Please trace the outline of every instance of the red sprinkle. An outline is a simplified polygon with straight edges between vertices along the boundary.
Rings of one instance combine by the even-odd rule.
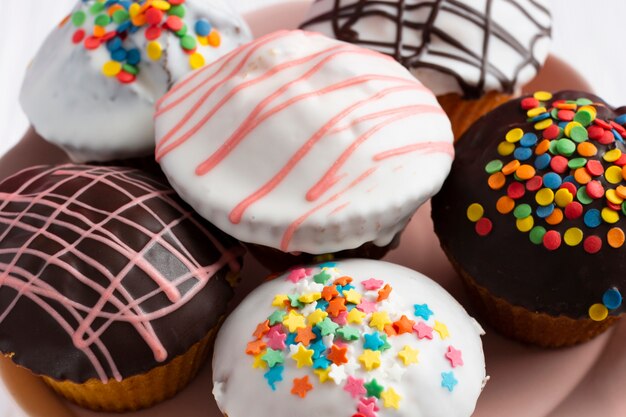
[[[145,36],[147,40],[154,40],[158,39],[161,35],[162,33],[162,29],[158,26],[151,26],[147,28],[145,32]]]
[[[539,107],[539,101],[533,97],[526,97],[528,98],[524,98],[521,102],[521,105],[522,109],[527,110],[533,109],[534,108]]]
[[[169,16],[165,22],[165,26],[170,30],[176,32],[180,31],[183,28],[184,24],[182,20],[177,16]]]
[[[120,71],[117,76],[117,78],[121,83],[126,84],[134,82],[136,78],[135,75],[129,73],[124,71]]]
[[[79,29],[73,34],[72,41],[75,44],[82,42],[86,34],[85,30],[81,29]]]
[[[574,118],[575,114],[573,111],[569,110],[559,110],[557,114],[557,116],[560,120],[565,121],[572,121]]]
[[[610,124],[609,124],[605,121],[601,119],[596,118],[594,121],[595,125],[596,125],[606,130],[610,130],[611,128]]]
[[[575,196],[577,192],[577,188],[576,185],[570,182],[564,182],[559,188],[567,189],[571,194]]]
[[[101,37],[102,42],[105,42],[110,40],[117,36],[117,32],[113,31],[108,31],[110,32],[105,33],[105,35]]]
[[[565,173],[568,168],[568,159],[560,155],[556,155],[558,156],[553,157],[550,162],[550,166],[554,172],[559,173]]]
[[[543,244],[546,249],[551,250],[555,250],[559,248],[561,244],[561,237],[560,233],[554,230],[550,230],[544,235],[543,240]]]
[[[605,131],[602,127],[593,125],[595,126],[590,126],[588,129],[588,134],[590,139],[595,140],[600,140],[603,136]]]
[[[477,234],[481,236],[485,236],[489,235],[492,230],[493,226],[492,222],[487,218],[486,217],[482,217],[481,219],[476,222],[475,229]]]
[[[184,3],[186,1],[184,0],[169,0],[169,3],[172,5],[179,5]]]
[[[160,24],[164,16],[164,13],[160,10],[153,7],[151,7],[145,12],[146,22],[151,25],[155,25]]]
[[[569,203],[565,208],[564,212],[567,219],[573,220],[578,218],[582,216],[583,212],[583,206],[579,202],[573,202]]]
[[[619,159],[613,162],[614,165],[621,166],[625,166],[626,164],[626,153],[622,153],[622,154]]]
[[[90,36],[85,39],[84,44],[85,48],[89,50],[93,50],[98,48],[101,44],[101,40],[93,36]]]
[[[542,177],[538,176],[534,176],[526,182],[526,188],[527,190],[532,192],[537,191],[541,188],[543,184],[543,180]]]
[[[615,211],[621,211],[621,205],[617,204],[615,204],[607,200],[606,203],[608,207]]]
[[[593,176],[601,176],[604,172],[604,168],[599,160],[589,160],[586,165],[585,168],[588,173]]]
[[[509,185],[509,186],[507,190],[507,194],[510,198],[514,199],[518,199],[523,197],[525,193],[525,188],[523,184],[519,182],[514,182]]]
[[[623,136],[626,135],[626,129],[622,126],[613,121],[610,122],[611,127],[615,129],[618,133]]]
[[[594,254],[600,251],[602,247],[602,240],[597,236],[593,235],[588,237],[584,240],[583,246],[585,251],[591,254]]]
[[[601,144],[606,145],[612,144],[615,140],[615,139],[612,132],[610,131],[604,131],[602,138],[601,138],[597,141]]]
[[[547,128],[543,131],[543,137],[546,139],[553,139],[557,138],[560,132],[560,128],[555,123]]]
[[[604,189],[602,185],[599,181],[595,180],[593,180],[586,184],[586,191],[589,197],[596,199],[602,198],[604,195]]]

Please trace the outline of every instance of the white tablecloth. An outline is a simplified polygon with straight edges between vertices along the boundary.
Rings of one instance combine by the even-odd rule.
[[[553,53],[575,67],[590,83],[598,94],[614,105],[626,102],[626,77],[624,71],[626,56],[621,49],[621,41],[626,33],[623,27],[623,18],[626,14],[626,0],[606,0],[595,2],[584,0],[551,0],[554,18]],[[0,0],[0,155],[16,143],[26,130],[28,123],[17,102],[18,93],[24,71],[30,59],[50,29],[66,15],[67,11],[76,0]],[[17,407],[6,391],[0,379],[0,417],[26,417]],[[258,6],[286,0],[232,0],[242,12]]]

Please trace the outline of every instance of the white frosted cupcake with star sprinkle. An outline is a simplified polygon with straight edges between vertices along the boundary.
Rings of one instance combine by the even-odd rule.
[[[214,396],[222,412],[229,417],[245,417],[251,414],[278,417],[316,417],[321,416],[344,417],[469,417],[473,412],[486,378],[484,358],[481,341],[482,329],[448,293],[432,280],[410,269],[385,262],[368,260],[348,260],[292,270],[254,290],[229,317],[218,335],[213,362]]]

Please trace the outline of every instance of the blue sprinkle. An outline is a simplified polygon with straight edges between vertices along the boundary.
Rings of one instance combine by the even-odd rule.
[[[575,176],[569,175],[563,179],[563,183],[574,183],[572,184],[578,185],[574,177]]]
[[[455,386],[458,384],[458,380],[455,377],[453,372],[442,372],[441,375],[442,378],[441,385],[443,388],[447,388],[451,393],[453,391]]]
[[[124,22],[118,26],[117,31],[118,33],[122,33],[128,31],[131,27],[132,25],[131,21],[128,21]]]
[[[552,214],[554,210],[554,204],[550,204],[546,206],[540,206],[536,208],[536,213],[538,217],[542,218],[546,218]]]
[[[331,361],[326,358],[327,357],[321,356],[320,357],[314,360],[313,365],[312,364],[313,369],[326,369],[331,365]]]
[[[561,185],[562,184],[562,180],[558,173],[550,172],[543,176],[543,185],[548,188],[554,190],[558,189]]]
[[[525,161],[531,158],[533,154],[532,150],[529,148],[523,147],[519,147],[515,149],[514,153],[514,157],[520,161]]]
[[[324,311],[328,308],[329,302],[324,299],[321,299],[317,301],[317,306],[316,304],[317,309]]]
[[[537,144],[538,140],[538,138],[536,134],[532,133],[526,133],[521,139],[520,141],[520,145],[524,147],[531,147]]]
[[[616,117],[614,121],[619,124],[622,125],[626,124],[626,113],[621,115],[620,115]]]
[[[365,341],[363,346],[365,349],[369,349],[374,351],[378,350],[384,345],[384,341],[381,338],[379,332],[375,332],[371,334],[366,334],[364,335],[364,339]]]
[[[614,135],[615,139],[623,143],[624,141],[622,137],[616,129],[612,129],[613,137]]]
[[[276,383],[283,380],[282,374],[285,366],[278,365],[269,369],[264,375],[265,379],[267,380],[268,384],[272,390],[276,391]]]
[[[321,357],[326,351],[326,347],[322,339],[320,338],[315,342],[311,344],[310,343],[309,349],[314,351],[313,358],[313,359],[317,359]]]
[[[124,1],[119,1],[119,4],[125,8],[127,10],[131,7],[132,3],[131,1],[123,0]]]
[[[322,269],[327,268],[333,268],[337,265],[336,262],[326,262],[321,264],[318,266]]]
[[[560,128],[565,129],[565,127],[571,122],[569,122],[563,121],[565,122],[560,122],[558,125]]]
[[[537,170],[543,170],[545,169],[549,166],[551,159],[550,155],[547,152],[543,154],[536,157],[534,165]]]
[[[424,319],[425,320],[429,320],[430,316],[434,314],[432,310],[431,311],[428,305],[428,304],[418,304],[414,305],[414,314],[416,317],[420,317]]]
[[[591,228],[595,228],[601,225],[602,222],[601,215],[600,211],[596,209],[590,209],[585,213],[584,218],[584,222],[586,226]]]
[[[196,22],[195,27],[195,31],[198,36],[205,37],[209,35],[212,29],[212,27],[210,23],[205,19],[200,19]]]
[[[111,59],[118,62],[125,62],[127,58],[127,52],[123,47],[111,52]]]
[[[142,28],[139,26],[130,25],[129,33],[130,31],[130,33],[134,33],[140,30]],[[129,23],[127,22],[129,21],[125,22],[125,23]]]
[[[622,303],[622,296],[617,288],[611,288],[604,293],[602,300],[605,307],[610,310],[614,310],[620,307]]]
[[[141,53],[138,48],[133,48],[128,51],[127,56],[127,63],[135,66],[139,64],[141,60]]]
[[[107,42],[106,44],[106,48],[111,52],[121,48],[122,46],[122,42],[121,38],[117,37],[115,37]]]
[[[346,306],[347,311],[350,312],[354,307],[355,309],[356,305],[351,303],[347,303]]]
[[[296,345],[297,343],[295,340],[297,336],[297,333],[289,333],[287,336],[285,343],[288,345]]]
[[[528,118],[528,122],[534,123],[537,122],[548,119],[551,117],[550,113],[548,113],[547,112],[536,116],[529,119]]]

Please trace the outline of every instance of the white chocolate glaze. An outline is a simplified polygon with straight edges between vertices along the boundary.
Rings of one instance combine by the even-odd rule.
[[[367,416],[389,417],[468,417],[472,414],[486,378],[484,357],[480,337],[482,330],[457,301],[436,283],[419,273],[401,266],[379,261],[365,260],[348,260],[325,266],[331,279],[326,285],[330,286],[335,278],[349,276],[356,291],[363,295],[363,300],[375,301],[378,295],[377,291],[367,291],[362,283],[373,278],[390,285],[392,289],[388,299],[377,304],[378,312],[386,311],[391,321],[399,320],[403,315],[420,325],[432,328],[438,323],[446,326],[447,332],[432,331],[432,339],[418,336],[416,331],[388,337],[390,348],[381,352],[381,366],[368,372],[358,358],[364,351],[364,334],[371,334],[373,329],[369,325],[373,313],[366,314],[361,324],[351,323],[346,326],[358,329],[359,339],[348,343],[347,363],[339,366],[338,377],[342,374],[367,381],[373,378],[387,390],[391,387],[400,397],[397,409],[385,405],[385,400],[378,400],[379,411],[373,414],[362,413]],[[316,417],[320,416],[349,417],[357,414],[360,399],[354,398],[344,389],[349,378],[338,384],[334,380],[322,383],[310,366],[299,367],[288,351],[298,351],[302,344],[291,346],[285,355],[282,374],[283,380],[276,383],[273,391],[264,376],[268,369],[252,368],[256,358],[246,353],[248,343],[255,340],[253,334],[258,325],[278,309],[272,305],[275,295],[304,294],[317,291],[324,285],[315,283],[314,276],[323,269],[320,265],[309,269],[290,272],[262,285],[249,295],[229,317],[218,334],[213,361],[214,396],[220,409],[230,417],[257,415],[279,417]],[[312,388],[303,399],[291,393],[294,378],[301,378],[308,375]],[[398,355],[407,346],[418,351],[418,362],[405,365]],[[442,386],[442,372],[452,372],[457,383],[451,391]],[[426,320],[415,315],[415,304],[426,305],[433,314]],[[445,356],[451,346],[461,352],[462,363],[452,361]],[[323,344],[328,347],[341,337],[336,335],[333,339],[326,337]],[[296,278],[303,270],[307,277],[295,283],[288,278]],[[296,310],[308,315],[315,310],[307,306]]]
[[[457,93],[475,97],[489,91],[515,92],[532,79],[547,57],[550,42],[551,20],[548,2],[543,0],[391,0],[387,1],[355,0],[318,0],[312,6],[303,26],[306,30],[317,31],[327,35],[375,49],[393,56],[409,68],[417,78],[437,94]]]
[[[155,103],[177,81],[192,70],[187,53],[181,48],[179,39],[173,32],[164,29],[157,41],[163,46],[163,53],[159,60],[152,60],[147,54],[146,25],[126,38],[122,45],[127,49],[138,48],[141,52],[140,71],[135,81],[129,84],[122,84],[115,78],[106,77],[102,71],[103,65],[112,59],[105,45],[93,50],[87,50],[82,43],[76,44],[71,40],[77,29],[70,21],[66,21],[52,31],[35,57],[27,71],[20,97],[21,104],[30,121],[40,135],[63,148],[75,162],[102,161],[148,155],[154,149],[154,129],[153,116]],[[250,31],[240,16],[224,0],[187,0],[183,4],[187,13],[183,19],[188,27],[188,33],[194,34],[194,23],[200,18],[208,20],[221,34],[221,43],[218,47],[198,44],[197,52],[209,63],[251,39]],[[81,10],[87,12],[87,18],[82,28],[88,35],[94,31],[94,16],[88,10],[96,1],[90,0],[86,2],[80,0],[72,12]]]
[[[453,154],[451,125],[431,92],[423,86],[402,66],[384,55],[308,32],[284,31],[271,34],[242,47],[203,70],[193,74],[174,87],[159,104],[156,117],[157,159],[175,189],[198,212],[227,233],[243,241],[267,246],[287,252],[326,253],[356,248],[369,241],[384,247],[403,229],[417,208],[439,190],[449,171]]]

